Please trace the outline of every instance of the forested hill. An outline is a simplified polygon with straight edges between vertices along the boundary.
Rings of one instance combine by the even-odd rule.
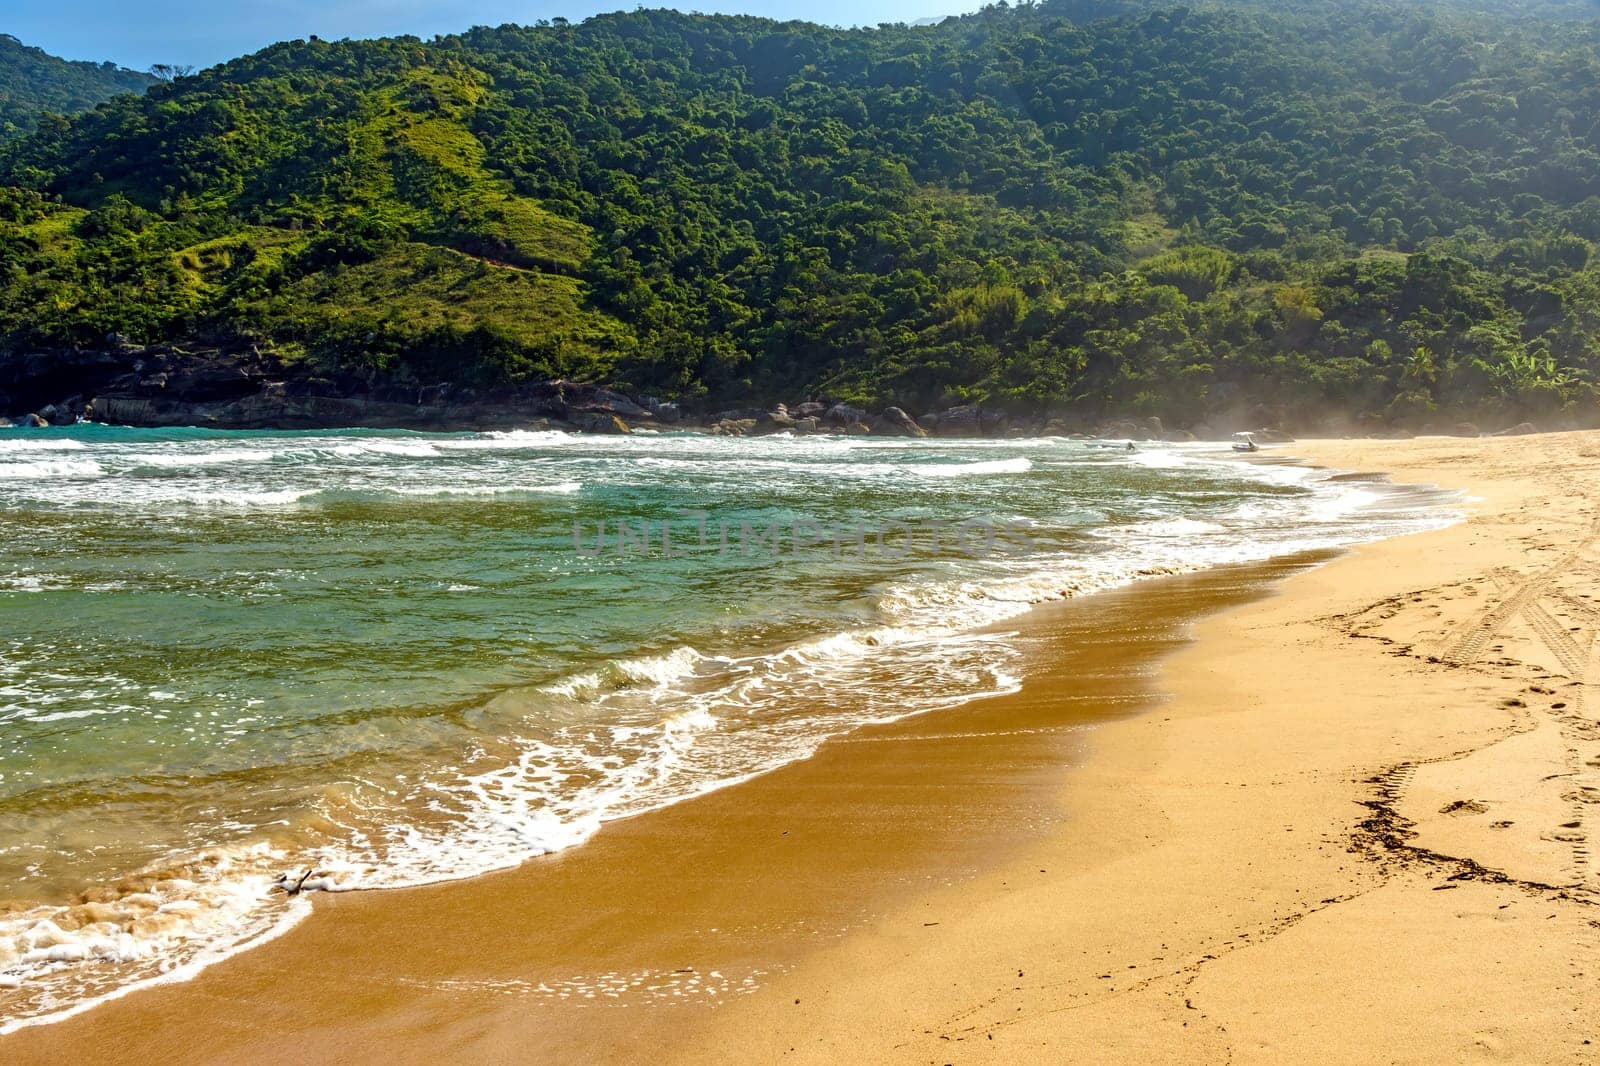
[[[477,29],[449,38],[290,42],[44,127],[0,152],[0,326],[10,352],[98,345],[112,332],[146,343],[254,345],[341,381],[496,388],[535,378],[578,377],[713,405],[815,394],[920,411],[951,403],[1160,415],[1181,424],[1246,404],[1272,404],[1297,424],[1334,411],[1380,423],[1592,414],[1600,356],[1600,29],[1582,6],[1306,2],[1192,8],[1071,2],[988,10],[935,25],[854,30],[650,10],[526,28]]]
[[[149,75],[109,64],[64,60],[24,44],[11,35],[0,32],[0,140],[11,138],[34,128],[42,112],[72,114],[87,110],[116,94],[142,91],[157,80]]]

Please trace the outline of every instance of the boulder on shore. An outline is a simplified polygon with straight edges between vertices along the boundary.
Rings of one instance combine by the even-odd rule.
[[[755,423],[756,432],[769,434],[792,430],[796,424],[796,420],[790,416],[781,403],[775,409],[762,415]]]
[[[78,422],[85,406],[81,396],[74,396],[64,401],[43,408],[37,413],[52,426],[69,426]]]
[[[1143,439],[1148,439],[1147,432],[1137,423],[1131,420],[1121,419],[1108,422],[1097,429],[1095,436],[1102,439],[1124,439],[1128,440]]]
[[[823,416],[824,423],[835,426],[849,426],[856,423],[863,423],[867,416],[865,411],[847,404],[839,403],[828,409]]]
[[[885,435],[915,437],[919,438],[927,436],[926,432],[911,415],[901,408],[892,406],[885,409],[872,424],[873,432]]]
[[[1492,436],[1510,436],[1534,434],[1537,430],[1533,423],[1527,422],[1523,422],[1497,432]]]
[[[22,417],[19,423],[20,426],[32,428],[43,428],[47,427],[49,423],[39,413],[32,413]]]
[[[978,405],[962,405],[939,412],[932,422],[939,437],[978,437],[983,435],[983,413]]]

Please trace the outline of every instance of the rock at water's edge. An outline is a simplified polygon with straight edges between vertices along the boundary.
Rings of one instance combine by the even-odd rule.
[[[873,430],[879,434],[922,438],[928,435],[913,417],[901,408],[892,406],[885,409],[879,417],[872,424]]]
[[[574,425],[581,431],[600,434],[625,435],[631,432],[628,426],[617,416],[609,413],[596,411],[583,413],[575,417]]]

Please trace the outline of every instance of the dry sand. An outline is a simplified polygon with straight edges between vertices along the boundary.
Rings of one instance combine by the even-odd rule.
[[[1450,529],[1366,546],[1313,570],[1302,560],[1169,580],[1034,612],[1024,638],[1039,665],[1020,693],[857,734],[803,763],[675,808],[612,825],[586,847],[509,873],[431,889],[319,899],[317,916],[280,940],[215,967],[193,982],[137,993],[74,1020],[0,1039],[0,1061],[458,1061],[1319,1062],[1597,1061],[1600,1041],[1600,872],[1588,841],[1600,817],[1600,693],[1591,697],[1600,631],[1600,433],[1501,439],[1302,443],[1283,450],[1326,464],[1470,490],[1471,520]]]

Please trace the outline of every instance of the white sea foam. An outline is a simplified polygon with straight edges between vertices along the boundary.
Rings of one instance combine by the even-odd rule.
[[[1153,469],[1174,469],[1186,465],[1189,461],[1183,452],[1168,448],[1147,448],[1126,453],[1127,460],[1135,465]]]
[[[1032,469],[1033,461],[1024,457],[1018,458],[960,463],[900,464],[898,471],[926,477],[961,477],[1023,473]]]
[[[620,675],[628,680],[659,686],[664,686],[693,673],[705,656],[691,647],[680,647],[665,655],[633,660],[624,660],[617,664],[616,668]]]
[[[329,455],[343,459],[353,459],[374,457],[433,458],[439,456],[439,452],[431,443],[384,439],[378,438],[336,445],[326,450]]]
[[[1175,538],[1228,532],[1228,528],[1223,524],[1179,517],[1156,520],[1140,524],[1137,528],[1137,535],[1144,537]]]
[[[662,688],[695,672],[706,657],[694,648],[683,646],[661,655],[619,660],[611,663],[601,670],[584,672],[546,686],[543,690],[555,695],[576,696],[593,693],[607,688],[614,689],[641,686]]]
[[[224,487],[215,489],[191,489],[181,488],[154,490],[140,496],[136,502],[146,505],[183,505],[201,509],[270,509],[290,506],[317,495],[323,490],[313,488],[297,488],[255,491],[244,491]]]
[[[82,441],[70,438],[31,438],[0,435],[0,454],[45,451],[74,451],[83,450],[89,447]]]
[[[0,578],[0,589],[22,592],[38,592],[66,588],[70,582],[65,576],[46,573],[35,573],[27,574],[15,573]]]
[[[484,485],[480,486],[466,485],[440,485],[393,487],[386,490],[397,495],[418,497],[435,496],[445,497],[454,496],[472,496],[487,497],[522,494],[546,494],[565,495],[579,492],[583,487],[581,482],[569,481],[543,484]]]
[[[715,455],[642,455],[629,458],[633,465],[649,469],[674,469],[731,475],[772,475],[813,476],[857,480],[899,480],[908,476],[928,478],[963,478],[1025,473],[1033,468],[1032,460],[1022,457],[994,460],[910,463],[900,462],[868,462],[847,456],[829,457],[827,461],[761,453],[731,459]],[[814,438],[805,438],[805,455],[811,452]],[[763,437],[762,441],[772,442],[774,437]]]
[[[850,677],[850,667],[880,669],[872,658],[895,646],[894,638],[838,635],[765,656],[719,660],[729,683],[694,694],[679,693],[653,716],[597,732],[588,725],[577,725],[548,740],[527,740],[519,758],[491,771],[457,776],[435,775],[426,786],[432,809],[458,812],[446,828],[409,826],[387,829],[380,847],[344,864],[334,882],[337,889],[401,886],[457,878],[508,866],[586,841],[605,822],[705,794],[809,756],[830,736],[867,724],[889,721],[984,695],[1016,690],[1017,676],[991,661],[997,651],[1006,662],[1015,653],[997,637],[973,637],[923,647],[920,659],[931,669],[976,672],[955,686],[929,685],[925,696],[879,678],[883,690],[868,688],[868,674]],[[837,685],[848,692],[848,712],[815,719],[795,713]],[[637,699],[626,692],[587,692],[579,697],[606,702]],[[700,654],[682,649],[659,660],[706,662]],[[764,672],[773,684],[753,687],[752,678]],[[760,700],[741,699],[755,687],[764,691]]]
[[[0,480],[72,480],[101,478],[106,470],[98,462],[91,460],[72,460],[51,459],[30,461],[0,461]]]
[[[98,892],[94,901],[65,906],[44,905],[0,915],[0,975],[23,1002],[8,1003],[10,1016],[0,1020],[0,1037],[40,1022],[61,1020],[141,987],[188,978],[229,955],[279,933],[309,911],[304,901],[271,903],[272,878],[266,871],[284,857],[262,843],[231,849],[207,849],[181,864],[167,864],[126,880],[120,893]],[[78,979],[72,994],[64,996],[48,979],[69,972]]]
[[[141,990],[192,980],[206,969],[233,956],[269,942],[286,933],[312,912],[309,898],[300,897],[288,902],[276,915],[257,922],[243,922],[229,933],[208,938],[184,937],[167,952],[154,950],[131,970],[125,963],[116,977],[99,984],[86,981],[71,998],[40,997],[40,1010],[0,1021],[0,1037],[31,1027],[63,1021]],[[0,987],[25,991],[29,983],[25,978],[0,971]]]
[[[588,442],[592,439],[558,431],[513,430],[490,432],[476,437],[441,439],[435,442],[437,448],[446,451],[511,451],[527,449],[556,448]]]
[[[167,469],[179,469],[265,462],[273,460],[279,453],[256,449],[229,448],[225,450],[207,452],[183,451],[179,452],[137,453],[127,456],[126,462],[137,467],[155,467]]]

